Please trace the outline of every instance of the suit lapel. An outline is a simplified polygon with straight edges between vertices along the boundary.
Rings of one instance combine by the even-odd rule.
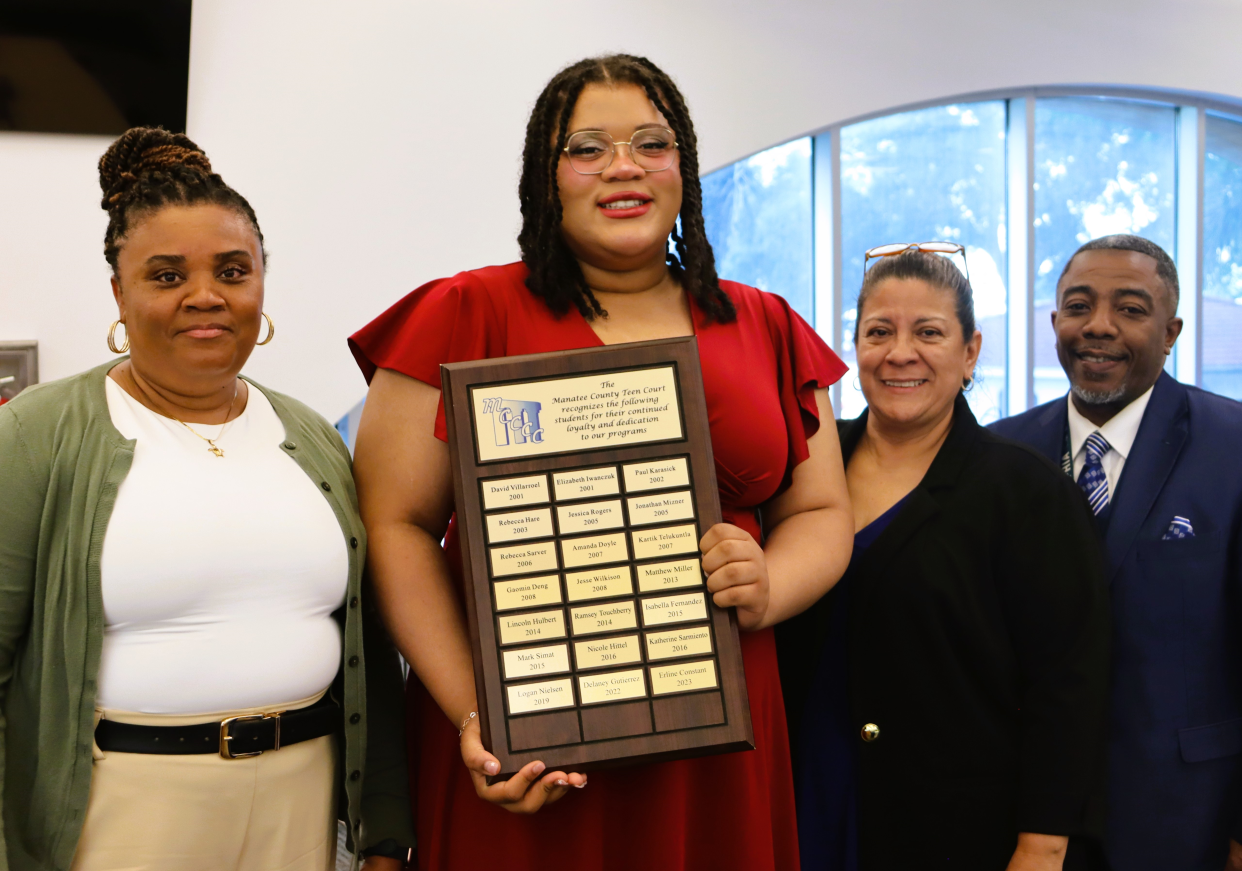
[[[1109,562],[1110,578],[1114,577],[1169,476],[1188,437],[1188,401],[1185,387],[1163,372],[1155,386],[1111,503],[1111,514],[1105,539]]]
[[[1059,467],[1062,461],[1068,417],[1067,398],[1050,403],[1037,420],[1038,429],[1027,443]]]
[[[857,570],[858,577],[875,577],[881,575],[894,557],[921,528],[940,513],[941,507],[934,497],[921,484],[911,492],[905,505],[887,527],[858,559]]]
[[[952,428],[920,484],[912,491],[905,506],[859,559],[857,570],[859,576],[875,576],[883,572],[888,563],[923,526],[942,511],[938,495],[955,487],[980,435],[981,429],[963,396],[959,396],[955,404]],[[863,425],[842,438],[843,448],[847,448],[846,462],[856,446],[865,426],[865,414],[856,422]]]

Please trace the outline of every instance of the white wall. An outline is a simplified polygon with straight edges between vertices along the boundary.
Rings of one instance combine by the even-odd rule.
[[[109,286],[110,272],[102,254],[106,216],[101,208],[96,163],[110,140],[103,137],[0,133],[0,340],[39,340],[39,376],[45,381],[77,372],[110,356],[105,343],[106,332],[116,313]]]
[[[256,349],[247,373],[309,402],[334,420],[360,398],[365,388],[343,339],[413,287],[436,276],[516,257],[516,182],[526,113],[545,80],[566,62],[614,49],[646,54],[677,78],[695,112],[704,171],[832,122],[912,102],[989,89],[1054,84],[1123,84],[1242,96],[1242,5],[1234,0],[946,0],[938,5],[909,0],[617,2],[360,0],[197,0],[194,6],[188,128],[222,174],[255,205],[271,250],[267,308],[280,332],[271,346]],[[0,339],[40,339],[44,380],[66,375],[109,356],[102,339],[112,316],[100,240],[104,224],[92,164],[107,143],[98,139],[0,135]]]

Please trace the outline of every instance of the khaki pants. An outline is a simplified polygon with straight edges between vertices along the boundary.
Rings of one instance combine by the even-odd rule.
[[[325,736],[247,758],[228,760],[216,754],[176,756],[95,751],[89,804],[71,871],[330,871],[334,868],[336,843],[335,786],[335,737]],[[186,725],[271,710],[270,707],[188,716],[139,714],[117,711],[97,711],[97,715],[114,721],[144,725]],[[314,703],[321,695],[285,706],[289,711]]]

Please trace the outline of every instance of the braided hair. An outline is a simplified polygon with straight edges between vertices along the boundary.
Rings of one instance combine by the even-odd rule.
[[[544,89],[537,100],[527,125],[519,193],[523,223],[518,239],[523,261],[529,269],[526,286],[559,317],[573,304],[586,319],[608,316],[587,284],[578,262],[561,235],[562,209],[556,175],[559,160],[566,143],[569,120],[583,88],[590,84],[629,84],[641,87],[672,128],[678,145],[684,194],[679,216],[680,228],[671,232],[675,250],[667,254],[668,269],[705,311],[710,321],[729,322],[736,318],[735,305],[719,285],[713,253],[705,231],[695,132],[683,96],[669,76],[644,57],[618,54],[582,60],[561,70]]]
[[[100,159],[98,169],[103,195],[101,205],[108,213],[109,219],[104,241],[105,257],[115,273],[122,240],[138,216],[171,205],[215,204],[235,210],[249,221],[257,237],[266,263],[266,253],[257,217],[247,200],[224,182],[220,175],[212,171],[210,162],[201,148],[186,136],[158,128],[135,127],[125,132],[108,149]]]

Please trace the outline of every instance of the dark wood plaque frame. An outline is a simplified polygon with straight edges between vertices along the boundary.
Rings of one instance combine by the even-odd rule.
[[[548,473],[549,508],[555,505],[551,472],[612,464],[620,471],[622,464],[681,456],[689,459],[695,518],[698,536],[722,519],[696,338],[681,338],[442,365],[441,373],[476,684],[478,711],[484,746],[500,760],[499,780],[509,777],[529,762],[541,758],[550,769],[581,770],[751,749],[754,744],[735,610],[716,607],[705,587],[674,589],[660,595],[702,592],[706,600],[718,688],[679,695],[655,695],[651,690],[643,622],[618,634],[638,635],[642,660],[618,668],[643,669],[648,690],[645,699],[582,705],[579,699],[577,657],[570,655],[571,671],[548,676],[548,680],[570,678],[576,705],[540,713],[508,715],[485,532],[485,513],[479,480]],[[682,414],[683,439],[502,460],[480,462],[474,434],[471,388],[667,366],[672,363]],[[564,639],[542,641],[542,645],[564,643],[569,650],[580,637],[570,633],[569,608],[590,604],[610,604],[608,599],[575,603],[562,594],[560,605],[540,605],[541,610],[560,608],[566,628]],[[638,610],[645,594],[636,585],[629,598]],[[616,498],[624,502],[629,494],[619,479]],[[651,562],[628,554],[627,566]],[[658,659],[658,665],[677,665],[676,657]],[[558,581],[566,570],[558,557]],[[689,661],[706,659],[700,653]]]

